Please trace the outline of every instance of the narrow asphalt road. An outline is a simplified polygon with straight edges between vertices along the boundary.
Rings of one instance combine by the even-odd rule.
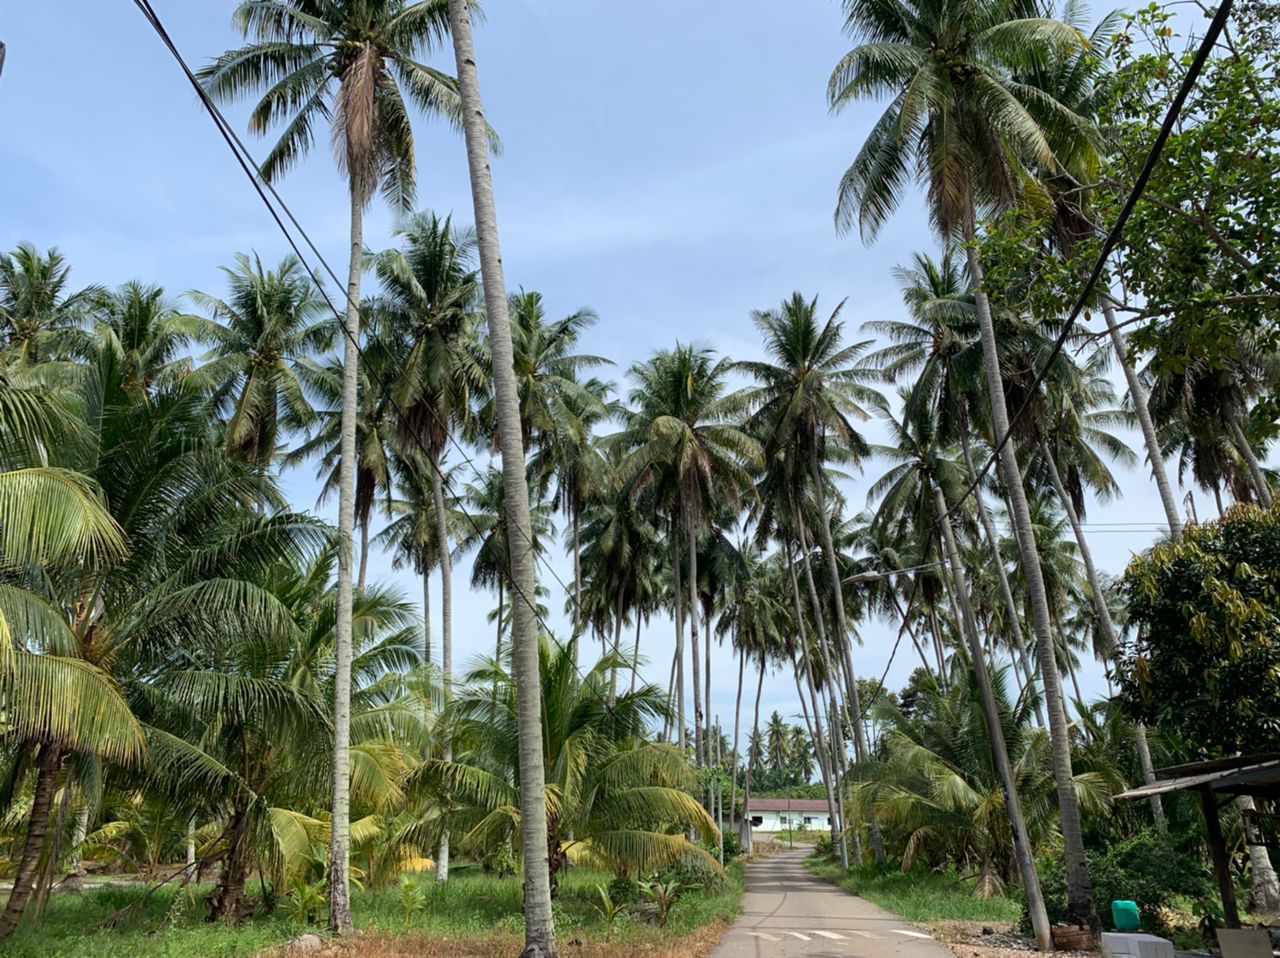
[[[902,919],[811,874],[803,864],[807,848],[776,855],[746,867],[747,888],[743,913],[709,958],[788,958],[830,956],[837,958],[954,958],[948,949]]]

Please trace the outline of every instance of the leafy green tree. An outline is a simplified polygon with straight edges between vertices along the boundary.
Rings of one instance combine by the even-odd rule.
[[[1123,642],[1120,690],[1127,712],[1209,758],[1265,752],[1271,747],[1280,718],[1280,623],[1276,613],[1280,584],[1280,514],[1243,506],[1231,510],[1220,520],[1186,528],[1180,541],[1158,545],[1132,561],[1121,584],[1133,630]]]

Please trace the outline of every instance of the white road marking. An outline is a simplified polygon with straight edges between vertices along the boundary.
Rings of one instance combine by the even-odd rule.
[[[863,930],[851,929],[845,929],[848,933],[872,940],[882,940],[880,936]]]
[[[845,940],[843,935],[834,932],[818,930],[814,930],[810,933],[829,939],[836,940]]]
[[[921,939],[928,939],[932,937],[925,933],[909,930],[893,929],[894,933]]]
[[[778,942],[782,940],[781,938],[762,932],[748,932],[753,936],[764,939],[771,942]]]
[[[786,933],[802,941],[808,942],[812,940],[809,936],[793,931],[789,931]]]

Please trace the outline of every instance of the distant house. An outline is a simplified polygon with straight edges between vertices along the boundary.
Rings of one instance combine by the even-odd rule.
[[[831,825],[828,807],[826,800],[777,798],[752,798],[747,805],[746,816],[755,831],[773,833],[794,829],[827,830]]]

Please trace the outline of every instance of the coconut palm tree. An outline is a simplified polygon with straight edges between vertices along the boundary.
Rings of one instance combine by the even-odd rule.
[[[273,270],[268,270],[257,255],[236,254],[234,267],[223,267],[229,290],[225,299],[198,291],[187,293],[189,300],[209,315],[209,322],[199,325],[196,338],[211,346],[198,375],[208,385],[227,423],[225,441],[228,454],[266,466],[276,454],[281,426],[294,430],[310,427],[316,418],[298,374],[297,361],[329,351],[336,333],[327,319],[327,305],[318,290],[319,279],[308,274],[296,257],[288,256]]]
[[[867,384],[874,374],[859,361],[868,343],[842,344],[841,303],[824,323],[818,320],[817,296],[807,300],[797,291],[776,310],[753,312],[753,320],[764,337],[768,362],[742,362],[737,366],[757,381],[740,396],[750,413],[747,426],[754,434],[764,438],[766,458],[784,456],[797,464],[797,470],[807,469],[816,512],[816,525],[830,583],[841,583],[826,496],[827,479],[822,468],[829,454],[828,444],[839,448],[846,459],[855,462],[867,446],[852,420],[867,418],[864,406],[877,395]],[[865,761],[867,750],[843,590],[836,585],[829,592],[835,615],[835,653],[842,664],[849,723],[853,730],[856,759]]]
[[[7,670],[5,695],[22,753],[38,763],[35,797],[16,883],[0,927],[0,937],[11,934],[33,893],[40,900],[52,882],[60,833],[53,834],[53,852],[43,847],[55,781],[67,789],[82,760],[107,761],[130,767],[146,746],[150,765],[161,770],[179,768],[190,751],[176,747],[164,733],[137,721],[166,660],[189,660],[196,648],[220,648],[244,635],[278,638],[293,631],[287,613],[255,578],[265,564],[319,545],[325,535],[316,522],[287,514],[262,514],[261,506],[278,507],[281,501],[270,480],[254,467],[226,457],[209,427],[205,393],[185,379],[149,390],[136,388],[138,365],[119,349],[114,331],[107,331],[92,365],[77,379],[75,408],[89,413],[55,445],[43,446],[40,457],[56,456],[51,478],[18,459],[21,443],[0,442],[15,469],[4,475],[44,501],[39,518],[50,532],[34,532],[31,515],[10,511],[3,528],[33,541],[22,549],[50,552],[49,560],[18,564],[18,543],[2,543],[11,575],[3,591],[9,610],[22,608],[24,627],[13,634],[17,670]],[[97,523],[95,533],[75,532],[90,520]],[[81,513],[75,521],[67,511],[78,500]],[[44,852],[47,865],[37,876],[35,864]]]
[[[939,234],[964,240],[980,335],[993,431],[1001,446],[998,456],[999,471],[1011,509],[1022,567],[1029,589],[1052,740],[1071,913],[1093,925],[1098,921],[1085,857],[1078,804],[1072,785],[1070,742],[1064,716],[1061,683],[1054,667],[1054,639],[1026,493],[1022,485],[1013,443],[1004,442],[1010,427],[991,306],[983,285],[983,271],[976,244],[979,210],[1010,207],[1029,181],[1028,165],[1051,170],[1057,167],[1050,135],[1064,127],[1078,136],[1094,136],[1087,123],[1051,96],[1016,82],[1015,71],[1039,57],[1084,46],[1079,30],[1047,17],[1028,0],[989,0],[957,8],[934,0],[916,0],[890,9],[869,0],[845,0],[846,30],[859,44],[833,70],[828,100],[835,111],[870,96],[885,96],[890,102],[842,179],[836,215],[837,226],[845,231],[857,221],[865,238],[872,238],[894,209],[913,166],[926,186],[930,216]]]
[[[30,243],[22,243],[13,251],[0,255],[0,356],[6,364],[18,362],[34,365],[50,361],[84,358],[91,342],[83,327],[85,320],[104,292],[101,287],[93,286],[73,291],[68,288],[71,268],[56,247],[43,255]]]
[[[233,21],[249,44],[223,54],[198,74],[214,99],[233,100],[262,93],[250,116],[250,131],[264,135],[279,125],[282,134],[260,166],[267,181],[278,179],[311,148],[316,122],[330,121],[335,157],[347,181],[350,200],[350,253],[345,306],[339,480],[338,678],[335,687],[334,823],[329,885],[331,930],[342,934],[351,931],[348,873],[349,854],[347,777],[349,730],[351,611],[353,584],[352,542],[355,524],[356,433],[364,211],[378,189],[394,208],[407,212],[412,206],[416,183],[415,157],[409,104],[429,115],[444,115],[456,121],[460,108],[456,81],[421,61],[449,32],[448,8],[444,0],[343,0],[328,3],[315,0],[248,1],[238,7]]]
[[[706,841],[716,840],[715,822],[687,791],[694,783],[683,755],[671,746],[645,741],[648,725],[664,711],[662,690],[649,684],[617,695],[610,705],[608,691],[617,684],[612,674],[629,669],[627,657],[608,653],[584,671],[577,666],[577,640],[558,646],[545,639],[541,644],[540,663],[546,730],[544,763],[549,772],[545,803],[548,822],[552,881],[573,860],[625,874],[644,874],[671,866],[683,858],[711,859],[682,833],[691,827]],[[480,850],[517,837],[519,824],[518,796],[521,786],[516,730],[519,718],[514,679],[504,663],[489,660],[469,674],[450,711],[458,739],[472,757],[465,763],[427,760],[419,779],[424,788],[446,792],[455,802],[438,825],[458,834],[461,847]],[[433,827],[427,822],[414,833],[425,833]]]
[[[538,631],[534,604],[536,584],[530,506],[511,328],[492,181],[487,154],[489,132],[480,91],[469,0],[448,0],[449,23],[452,33],[472,195],[488,323],[495,418],[500,448],[508,519],[514,534],[509,537],[510,560],[509,569],[516,600],[514,608],[512,669],[517,693],[516,738],[519,748],[521,830],[524,861],[524,906],[527,954],[532,958],[557,958],[547,846],[547,822],[542,741]]]
[[[191,373],[192,363],[185,350],[204,324],[199,318],[180,313],[174,304],[167,300],[163,288],[132,281],[100,297],[95,314],[95,335],[98,349],[112,349],[125,369],[122,387],[128,392],[151,390]]]
[[[392,485],[392,462],[397,444],[395,407],[386,384],[397,359],[394,346],[374,337],[366,347],[358,373],[354,503],[356,527],[361,537],[355,589],[363,589],[366,582],[373,511],[379,501],[389,503]],[[343,438],[342,409],[345,367],[336,356],[317,361],[309,358],[298,360],[295,371],[315,411],[308,434],[302,442],[280,458],[286,468],[314,459],[317,465],[317,478],[321,480],[320,503],[337,492],[341,501]]]
[[[674,350],[657,352],[650,360],[632,366],[629,375],[633,383],[630,399],[632,407],[618,441],[629,451],[622,467],[636,496],[646,496],[669,515],[677,557],[682,543],[687,566],[688,592],[685,605],[688,615],[694,691],[694,728],[704,729],[698,630],[700,600],[697,555],[707,513],[713,507],[734,509],[754,488],[747,468],[760,460],[760,445],[738,425],[732,416],[733,404],[725,394],[726,378],[734,364],[728,359],[715,360],[710,350],[679,344]],[[707,763],[702,734],[695,735],[695,753],[699,766]]]

